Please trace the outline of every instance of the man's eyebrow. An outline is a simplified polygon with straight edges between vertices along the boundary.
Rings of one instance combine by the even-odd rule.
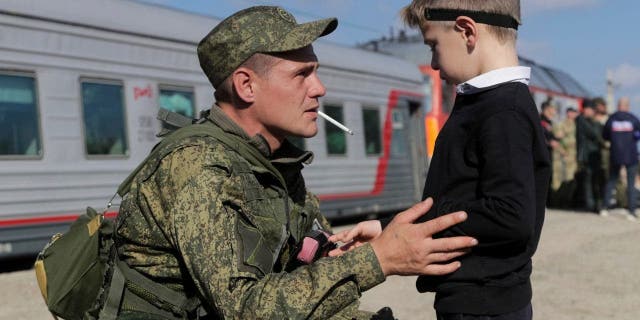
[[[297,70],[300,71],[312,71],[317,70],[320,66],[320,64],[318,63],[311,63],[307,64],[298,68]]]

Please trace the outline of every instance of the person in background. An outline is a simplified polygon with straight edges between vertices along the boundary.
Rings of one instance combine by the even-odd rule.
[[[560,160],[561,164],[561,170],[553,177],[558,177],[560,181],[557,188],[554,203],[559,206],[564,207],[569,207],[572,203],[575,190],[575,177],[578,167],[577,162],[576,129],[575,120],[579,113],[574,107],[568,107],[565,112],[565,117],[563,121],[555,124],[553,130],[554,134],[559,140],[559,150],[562,150]]]
[[[462,267],[448,276],[419,276],[416,284],[419,292],[436,292],[434,307],[438,320],[458,319],[527,320],[532,318],[531,259],[537,247],[542,228],[550,176],[550,159],[537,107],[529,91],[530,68],[519,66],[516,50],[517,29],[520,23],[520,4],[518,0],[464,1],[415,0],[403,10],[403,17],[409,26],[420,29],[425,43],[432,51],[431,65],[448,82],[457,85],[457,94],[452,113],[438,136],[422,198],[434,198],[434,205],[430,212],[419,221],[434,219],[449,211],[464,208],[468,215],[467,221],[436,235],[441,238],[464,235],[476,237],[480,244],[461,258]],[[356,227],[331,237],[341,241],[354,241],[345,249],[377,239],[387,229],[381,221],[372,220],[359,223]],[[331,254],[340,254],[341,247]]]
[[[541,104],[541,110],[540,117],[546,145],[552,160],[551,185],[550,183],[549,195],[547,203],[548,206],[552,206],[553,195],[560,187],[562,180],[562,171],[564,154],[564,150],[560,144],[559,139],[555,134],[553,129],[554,125],[553,121],[556,117],[557,113],[557,108],[549,99]]]
[[[601,169],[601,149],[604,145],[604,140],[602,137],[599,125],[595,119],[596,112],[594,103],[589,100],[584,100],[582,114],[576,118],[576,128],[577,156],[579,171],[579,181],[582,192],[583,200],[582,206],[584,210],[595,213],[599,212],[601,195],[600,190],[600,180],[599,173]]]
[[[596,121],[604,126],[609,116],[607,108],[606,101],[601,97],[597,97],[592,100],[592,101],[595,106],[596,113],[595,118]]]
[[[610,142],[605,140],[603,145],[601,148],[601,168],[597,174],[597,178],[600,195],[601,197],[604,192],[609,176],[610,143]],[[592,100],[596,110],[595,119],[601,134],[609,116],[606,101],[601,97],[597,97]],[[617,189],[622,190],[623,188],[622,184],[618,182]],[[607,205],[603,203],[600,207],[606,207]]]
[[[630,113],[630,102],[628,97],[624,97],[619,100],[616,112],[610,116],[605,125],[603,131],[603,138],[610,141],[609,177],[604,194],[604,203],[609,205],[611,198],[613,189],[618,181],[622,167],[626,168],[627,184],[627,192],[628,212],[627,219],[631,221],[637,221],[637,216],[635,212],[636,205],[635,181],[638,168],[638,157],[637,142],[640,138],[640,120]],[[609,216],[606,205],[600,212],[600,216]]]

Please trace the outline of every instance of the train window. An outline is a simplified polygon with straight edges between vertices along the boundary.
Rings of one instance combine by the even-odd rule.
[[[364,128],[365,149],[366,155],[375,155],[380,154],[381,150],[380,120],[379,113],[379,109],[375,109],[363,108],[362,113]]]
[[[407,117],[404,110],[396,108],[392,110],[392,135],[391,152],[391,156],[395,158],[405,158],[408,152],[407,143],[408,138],[407,133],[405,126],[406,119]]]
[[[15,156],[36,157],[41,155],[41,144],[39,124],[39,118],[37,108],[37,97],[34,77],[26,75],[10,73],[0,74],[0,156]]]
[[[128,149],[125,123],[123,87],[122,83],[117,81],[93,80],[88,80],[82,79],[81,84],[82,97],[86,151],[89,156],[106,155],[111,155],[120,156],[128,154]]]
[[[329,155],[346,155],[346,137],[344,131],[327,121],[324,121],[325,123],[326,142],[327,146],[327,151]],[[324,112],[332,118],[341,123],[344,123],[343,110],[342,106],[328,105],[324,105]]]
[[[161,108],[174,112],[190,118],[194,118],[195,109],[194,106],[194,92],[189,88],[168,86],[160,86],[159,104]]]

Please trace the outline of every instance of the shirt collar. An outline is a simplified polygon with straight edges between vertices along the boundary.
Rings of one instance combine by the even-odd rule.
[[[488,90],[505,83],[516,82],[520,82],[528,85],[530,77],[531,69],[528,67],[517,66],[515,67],[507,67],[494,70],[488,72],[475,77],[463,83],[459,84],[456,88],[457,94],[466,95],[473,94]]]

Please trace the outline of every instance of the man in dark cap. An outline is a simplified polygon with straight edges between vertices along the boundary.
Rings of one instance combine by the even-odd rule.
[[[596,112],[594,103],[590,100],[584,100],[583,107],[581,115],[576,118],[576,129],[577,157],[580,174],[580,180],[583,199],[583,206],[584,210],[595,213],[599,212],[601,203],[600,198],[601,192],[600,188],[601,182],[600,174],[601,170],[601,149],[605,144],[601,134],[600,126],[595,119]]]
[[[144,277],[170,288],[187,299],[182,306],[147,298],[155,292],[141,292],[135,285],[126,287],[119,311],[118,319],[188,319],[196,317],[191,301],[196,298],[212,319],[376,319],[380,315],[358,310],[359,298],[362,292],[384,281],[387,275],[446,274],[454,271],[461,265],[454,260],[477,242],[468,236],[434,240],[430,236],[466,219],[466,214],[460,211],[419,225],[412,222],[431,208],[432,200],[427,200],[398,215],[378,239],[337,257],[320,257],[311,262],[300,257],[304,236],[330,230],[329,222],[319,213],[318,198],[306,190],[301,170],[312,158],[312,153],[297,149],[286,140],[286,136],[313,137],[317,132],[318,98],[325,94],[325,89],[317,74],[318,62],[311,43],[316,39],[332,32],[337,27],[337,20],[332,18],[297,25],[293,16],[281,8],[261,6],[243,10],[222,21],[199,43],[197,53],[203,70],[215,88],[216,105],[196,124],[179,129],[164,139],[185,136],[155,152],[163,156],[150,160],[135,177],[123,202],[118,220],[117,239],[118,258]],[[196,126],[213,133],[194,135],[189,132]]]

